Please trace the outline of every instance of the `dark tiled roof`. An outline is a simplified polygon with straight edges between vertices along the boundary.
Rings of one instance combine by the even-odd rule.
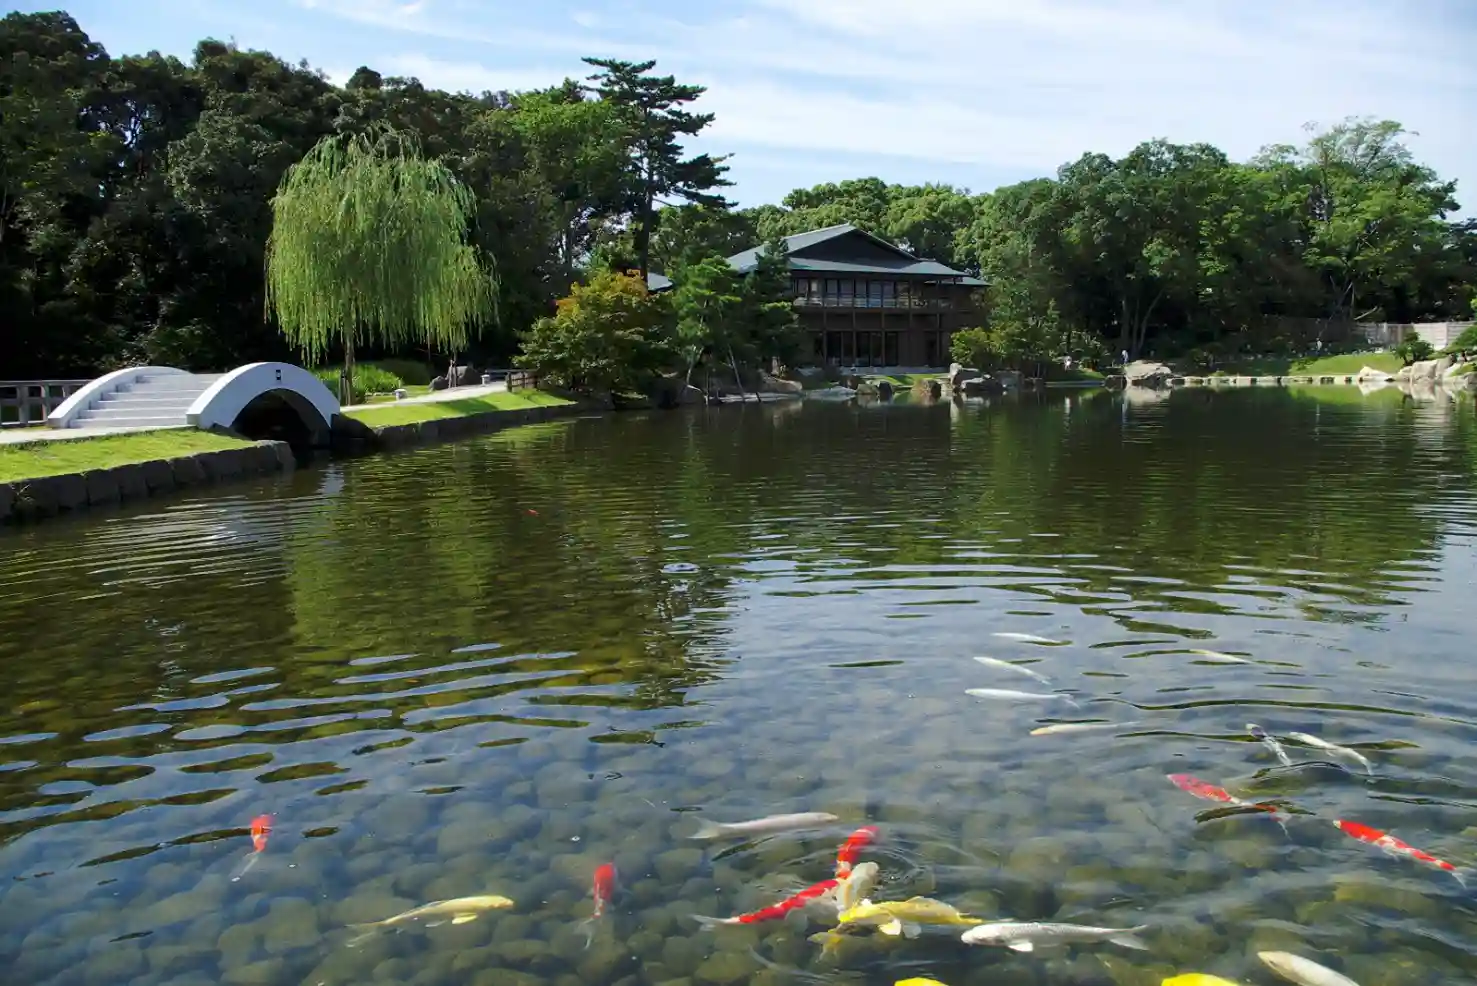
[[[904,250],[848,223],[788,236],[783,239],[791,270],[839,273],[884,274],[898,274],[961,278],[961,283],[973,286],[984,286],[985,282],[935,261],[920,259]],[[859,233],[896,255],[896,263],[877,262],[867,263],[792,256],[796,252],[853,233]],[[754,268],[764,248],[760,246],[729,257],[728,261],[739,272],[748,272]]]

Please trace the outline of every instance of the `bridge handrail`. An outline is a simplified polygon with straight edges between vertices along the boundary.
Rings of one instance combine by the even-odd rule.
[[[45,379],[41,380],[0,380],[0,427],[24,427],[44,424],[48,414],[59,405],[79,387],[86,385],[89,381],[85,379]],[[17,420],[5,420],[3,414],[4,408],[17,408]],[[34,410],[39,410],[39,416],[31,416]],[[57,389],[62,392],[58,394],[52,392]]]
[[[54,428],[67,428],[81,412],[90,408],[93,402],[125,385],[136,382],[139,377],[172,374],[182,374],[187,372],[177,368],[160,366],[143,366],[120,369],[99,377],[76,390],[47,416],[47,424]]]

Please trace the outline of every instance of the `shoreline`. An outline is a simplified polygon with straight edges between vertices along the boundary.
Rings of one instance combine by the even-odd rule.
[[[241,447],[196,452],[88,470],[0,482],[0,526],[28,523],[92,509],[130,503],[183,490],[200,488],[239,479],[293,472],[298,466],[296,454],[286,441],[252,441],[229,432],[213,432],[246,441]],[[601,405],[582,400],[568,403],[487,412],[376,427],[346,416],[334,423],[330,451],[333,456],[356,457],[480,435],[548,419],[605,410]]]

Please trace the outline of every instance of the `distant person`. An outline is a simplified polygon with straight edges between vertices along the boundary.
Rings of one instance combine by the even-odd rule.
[[[1129,352],[1125,349],[1121,351],[1121,359],[1122,365],[1126,366],[1129,361]]]

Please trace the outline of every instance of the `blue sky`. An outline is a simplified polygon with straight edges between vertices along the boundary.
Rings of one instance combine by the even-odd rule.
[[[718,115],[700,147],[732,156],[733,197],[744,206],[777,200],[791,188],[871,174],[902,184],[941,180],[978,191],[1045,174],[1089,149],[1120,156],[1141,140],[1208,141],[1243,159],[1268,143],[1299,142],[1305,122],[1331,123],[1353,114],[1396,119],[1418,134],[1408,140],[1418,158],[1459,181],[1466,216],[1477,212],[1477,5],[1469,0],[1066,0],[523,0],[76,0],[67,8],[86,31],[116,54],[156,49],[186,58],[198,38],[212,36],[312,64],[340,82],[363,63],[387,75],[414,75],[430,86],[459,90],[531,88],[586,74],[581,55],[658,59],[658,69],[710,87],[698,106]]]

